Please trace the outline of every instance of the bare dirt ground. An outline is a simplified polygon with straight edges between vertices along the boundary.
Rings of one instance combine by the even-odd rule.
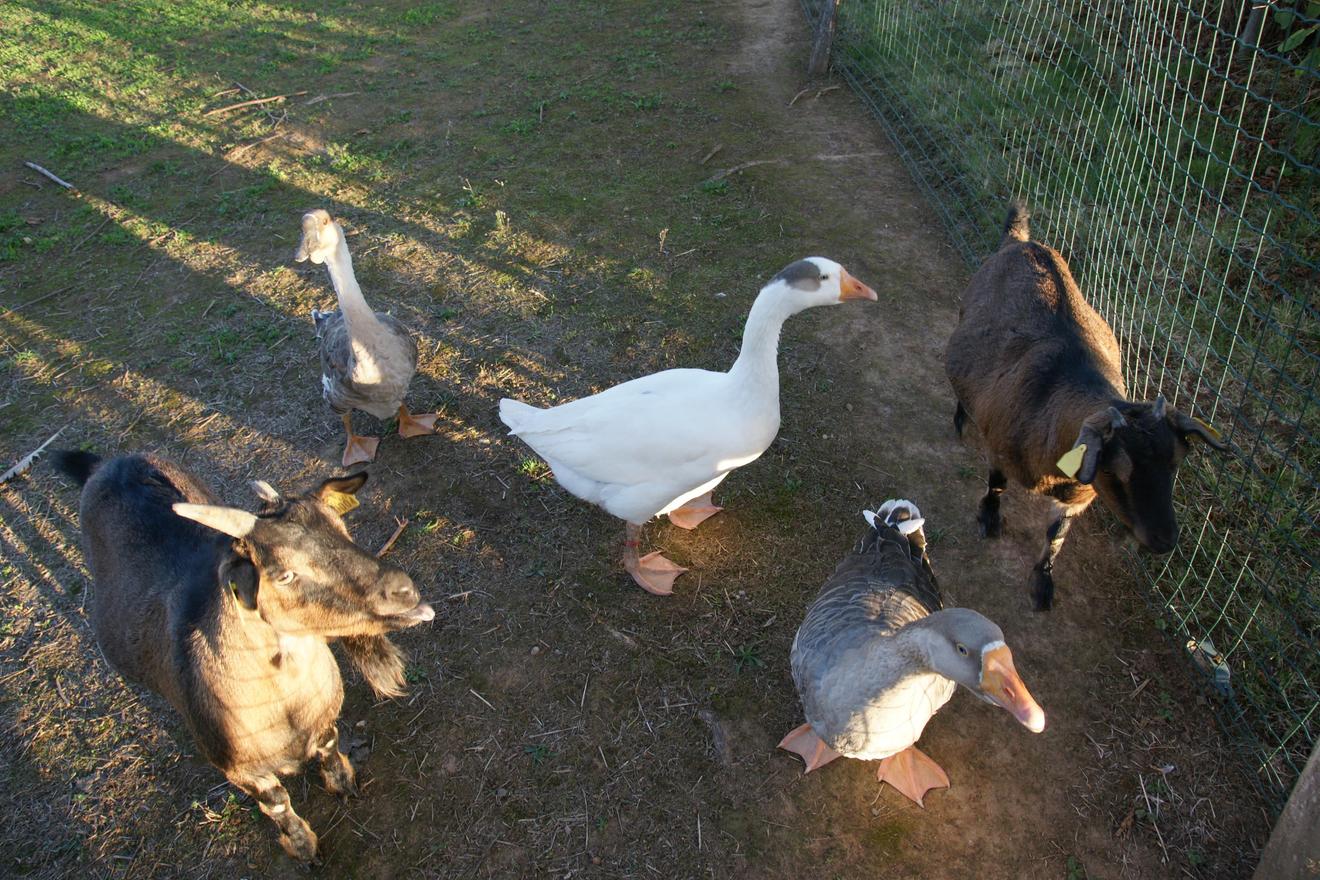
[[[658,161],[657,188],[683,179],[694,198],[619,183],[601,202],[528,216],[515,210],[516,155],[493,160],[474,134],[487,93],[391,92],[429,132],[450,120],[455,164],[475,167],[466,189],[447,184],[479,220],[477,241],[426,219],[426,166],[406,188],[375,199],[370,187],[318,194],[345,217],[367,298],[409,321],[422,339],[423,369],[410,399],[442,401],[445,424],[437,439],[385,442],[351,527],[364,546],[379,546],[401,516],[411,522],[392,554],[441,610],[434,624],[399,636],[410,657],[410,696],[374,705],[364,684],[350,679],[343,723],[365,786],[364,798],[340,805],[306,776],[288,784],[296,807],[321,834],[327,877],[557,877],[1230,878],[1247,876],[1268,825],[1246,775],[1122,565],[1119,531],[1098,507],[1073,530],[1058,569],[1057,610],[1032,614],[1024,582],[1043,535],[1045,505],[1010,491],[1003,540],[979,541],[972,512],[985,480],[980,455],[954,438],[941,357],[968,274],[874,121],[846,88],[805,94],[806,30],[793,0],[691,5],[684,16],[705,16],[716,39],[643,75],[671,96],[702,85],[690,111],[592,143],[569,141],[555,161],[625,176],[625,164]],[[202,262],[175,251],[145,255],[135,277],[87,290],[53,316],[9,315],[3,329],[10,349],[36,352],[50,369],[10,392],[35,422],[3,435],[3,453],[15,458],[68,421],[66,439],[108,452],[157,447],[204,474],[237,504],[246,478],[298,487],[335,468],[339,439],[319,400],[307,308],[328,302],[321,270],[286,270],[298,216],[273,213],[200,242]],[[85,619],[88,582],[77,546],[77,493],[43,469],[0,490],[4,617],[0,640],[0,749],[5,777],[0,865],[21,876],[176,877],[286,876],[294,871],[267,823],[195,755],[181,724],[155,700],[125,687],[100,659]],[[816,310],[792,320],[782,340],[783,433],[762,459],[727,479],[716,499],[728,508],[691,534],[659,522],[646,538],[691,569],[666,601],[632,587],[617,565],[619,524],[560,491],[495,418],[499,396],[563,400],[656,368],[729,364],[754,287],[786,262],[813,252],[834,257],[878,290],[881,302]],[[875,783],[873,766],[843,759],[810,776],[774,743],[801,720],[788,669],[788,649],[804,608],[862,526],[859,510],[894,495],[916,500],[927,518],[932,558],[950,602],[976,608],[1000,623],[1050,727],[1032,736],[1005,714],[959,693],[928,727],[921,746],[949,772],[952,788],[929,795],[924,811]],[[213,323],[237,291],[253,298],[278,334],[238,358],[174,363],[166,333],[181,322]],[[298,122],[297,137],[246,153],[253,166],[344,139],[383,111],[374,102],[340,100],[333,115]],[[464,17],[538,53],[551,44],[532,21],[501,24],[476,11]],[[713,211],[737,216],[665,243],[658,230]],[[708,207],[725,184],[699,185],[720,170],[771,158],[725,178],[736,208]],[[61,193],[29,195],[4,182],[32,213],[59,211]],[[97,345],[126,315],[136,327],[126,350]],[[71,392],[59,392],[60,357],[81,365]]]

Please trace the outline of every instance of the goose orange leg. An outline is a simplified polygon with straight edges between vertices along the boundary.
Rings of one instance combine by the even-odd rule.
[[[398,433],[405,438],[434,434],[437,414],[431,413],[420,415],[412,415],[405,405],[401,404],[397,413]]]
[[[939,765],[915,747],[911,747],[882,760],[876,776],[883,783],[888,783],[908,798],[924,808],[923,797],[932,788],[947,788],[950,784],[947,776]]]
[[[777,746],[779,748],[796,753],[804,760],[806,767],[804,772],[808,773],[838,758],[840,754],[832,749],[815,733],[809,724],[803,724],[786,735]]]
[[[347,439],[342,458],[342,465],[346,467],[359,463],[374,461],[379,439],[374,437],[354,435],[352,431],[351,420],[351,412],[343,414],[342,419]]]
[[[691,500],[668,514],[670,522],[679,527],[690,530],[695,528],[706,519],[724,509],[713,504],[712,493],[707,491],[703,496]]]
[[[639,557],[638,549],[640,542],[641,524],[627,523],[624,556],[624,567],[640,587],[655,595],[671,595],[674,579],[688,570],[667,559],[658,551]]]

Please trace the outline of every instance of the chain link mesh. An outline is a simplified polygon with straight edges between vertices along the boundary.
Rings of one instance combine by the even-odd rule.
[[[1232,456],[1192,455],[1180,471],[1176,500],[1184,537],[1169,556],[1131,555],[1147,581],[1159,624],[1185,646],[1273,810],[1280,809],[1314,745],[1320,706],[1320,609],[1313,589],[1320,510],[1318,426],[1320,197],[1320,2],[1038,2],[842,0],[837,11],[834,66],[874,111],[970,265],[976,266],[996,248],[1007,203],[1019,196],[1033,209],[1033,237],[1063,251],[1088,298],[1112,325],[1123,347],[1125,379],[1135,400],[1164,395],[1179,408],[1217,426],[1234,449]],[[831,0],[802,0],[811,23]]]

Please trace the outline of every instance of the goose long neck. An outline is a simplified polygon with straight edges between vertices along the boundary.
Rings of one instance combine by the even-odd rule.
[[[345,241],[341,238],[333,256],[327,259],[326,264],[333,286],[336,292],[340,309],[344,316],[350,336],[356,336],[363,329],[378,322],[375,315],[367,303],[356,280],[352,264],[352,259]]]
[[[895,635],[894,640],[901,653],[911,661],[912,665],[926,672],[938,672],[932,660],[934,642],[941,637],[933,630],[937,621],[932,621],[933,614],[908,624]]]
[[[769,295],[767,290],[763,289],[754,302],[746,321],[740,353],[729,372],[737,380],[750,386],[773,389],[777,400],[778,390],[777,352],[781,329],[784,322],[791,314],[782,304],[779,298]]]

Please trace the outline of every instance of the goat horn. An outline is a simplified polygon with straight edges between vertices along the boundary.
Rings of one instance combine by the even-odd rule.
[[[1161,419],[1165,417],[1166,413],[1166,398],[1161,394],[1157,396],[1153,406],[1153,415],[1156,420]]]
[[[1116,430],[1122,428],[1127,424],[1125,419],[1121,412],[1115,407],[1111,406],[1108,410],[1110,418],[1110,428]]]
[[[270,484],[262,480],[254,480],[249,482],[249,486],[262,501],[270,503],[276,503],[280,501],[280,495]]]
[[[235,508],[214,505],[183,503],[173,504],[174,512],[184,518],[192,520],[234,538],[243,538],[249,534],[256,525],[257,517],[252,513]]]

